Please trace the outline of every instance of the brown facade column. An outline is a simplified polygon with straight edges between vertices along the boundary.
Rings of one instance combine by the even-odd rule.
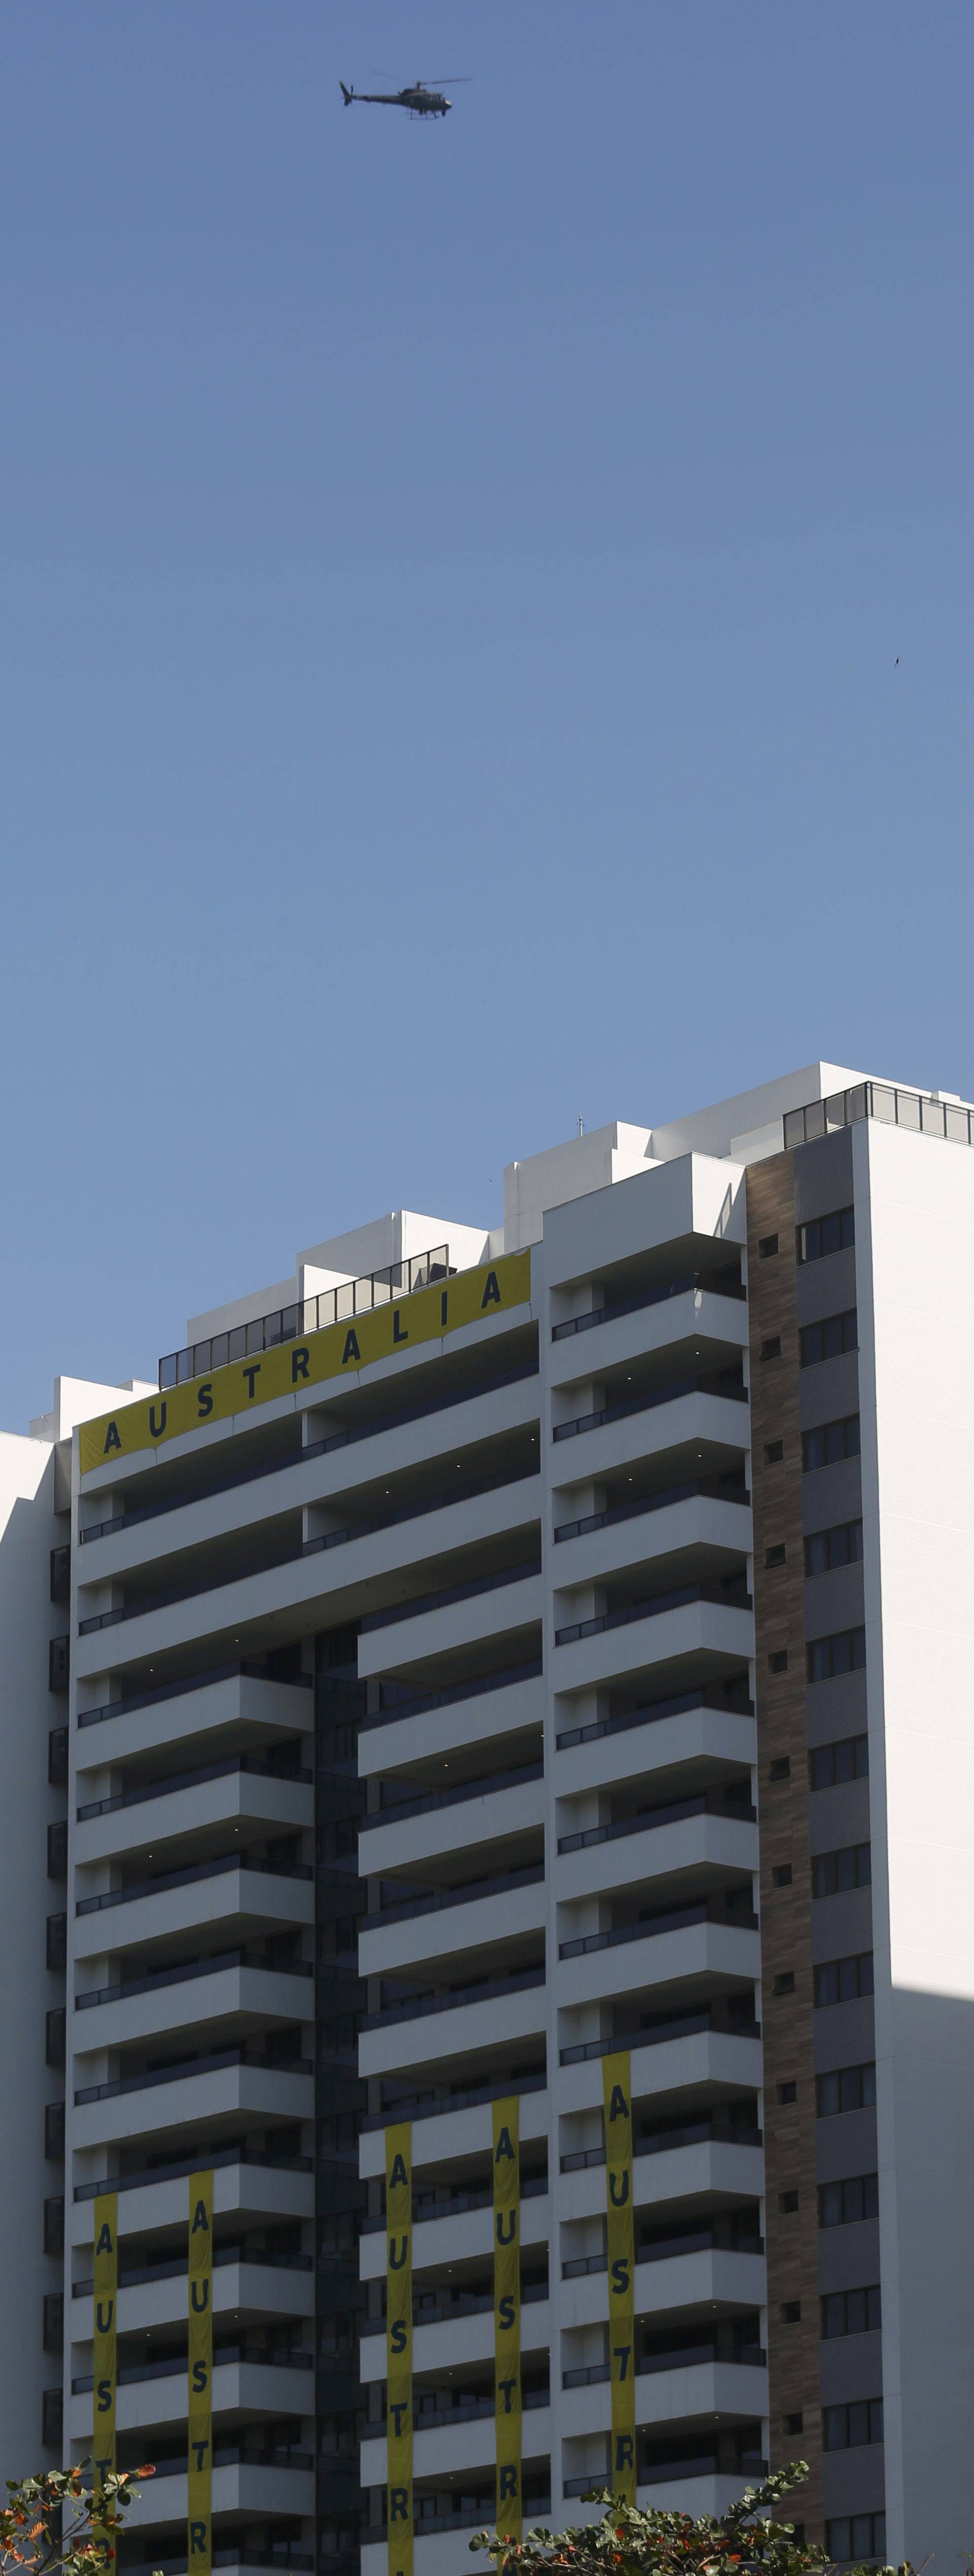
[[[796,1239],[793,1154],[786,1152],[752,1165],[747,1172],[747,1228],[754,1551],[765,2165],[771,2468],[801,2457],[809,2462],[810,2479],[795,2495],[794,2508],[811,2540],[822,2536],[822,2466],[809,1829]]]

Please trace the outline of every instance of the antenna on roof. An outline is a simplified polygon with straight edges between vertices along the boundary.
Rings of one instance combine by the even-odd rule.
[[[578,1121],[578,1134],[580,1139],[584,1134],[584,1122],[583,1117],[579,1114]]]

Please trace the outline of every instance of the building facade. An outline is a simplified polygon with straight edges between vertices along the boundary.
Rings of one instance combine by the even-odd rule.
[[[44,2032],[44,2216],[22,2203],[47,2452],[157,2464],[123,2545],[129,2567],[296,2566],[327,2576],[444,2576],[478,2524],[578,2519],[592,2486],[714,2511],[770,2463],[809,2462],[795,2512],[839,2561],[966,2550],[974,2495],[965,2414],[974,2357],[974,2232],[966,2183],[974,1966],[963,1855],[974,1802],[968,1298],[974,1283],[974,1112],[818,1064],[664,1129],[611,1128],[510,1169],[496,1233],[403,1215],[305,1254],[288,1282],[194,1322],[151,1390],[90,1390],[36,1539],[39,1564],[58,1540],[64,1612],[38,1603],[55,1699],[28,1812],[64,1829],[19,2008]]]

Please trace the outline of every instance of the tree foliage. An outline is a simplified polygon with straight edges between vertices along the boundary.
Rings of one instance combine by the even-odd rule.
[[[0,2576],[25,2568],[30,2576],[99,2576],[99,2571],[112,2570],[116,2556],[116,2540],[136,2484],[155,2473],[150,2465],[131,2472],[107,2472],[96,2488],[85,2487],[85,2463],[68,2470],[43,2472],[22,2481],[6,2480],[8,2504],[0,2509]]]
[[[831,2565],[824,2549],[796,2537],[794,2526],[776,2518],[776,2510],[788,2492],[808,2479],[808,2465],[799,2461],[743,2493],[720,2517],[694,2517],[678,2512],[620,2504],[605,2490],[596,2490],[586,2499],[606,2506],[602,2519],[555,2534],[541,2525],[529,2531],[520,2543],[482,2529],[469,2545],[492,2556],[498,2576],[726,2576],[791,2576],[819,2576]],[[892,2571],[870,2568],[868,2576],[892,2576]],[[865,2571],[844,2568],[842,2576],[865,2576]],[[896,2576],[915,2576],[905,2563]]]

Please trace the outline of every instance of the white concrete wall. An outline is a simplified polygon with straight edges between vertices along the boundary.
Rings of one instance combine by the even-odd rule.
[[[974,1152],[871,1122],[854,1130],[873,1878],[888,2559],[934,2557],[943,2570],[964,2563],[974,2526],[974,2462],[970,2434],[974,2355],[974,2195],[970,2184],[974,2125],[974,1911],[971,1864],[974,1793],[974,1374],[970,1329],[974,1300]]]
[[[44,2197],[62,2189],[62,2168],[44,2165],[44,2103],[63,2095],[63,2071],[45,2066],[45,2013],[63,1999],[63,1981],[48,1975],[45,1963],[45,1915],[64,1907],[66,1888],[46,1880],[46,1828],[64,1802],[47,1784],[47,1730],[66,1716],[66,1702],[48,1692],[48,1639],[67,1627],[67,1611],[49,1604],[49,1551],[63,1532],[54,1521],[55,1450],[51,1442],[0,1434],[0,1806],[5,1824],[0,1874],[0,2060],[0,2259],[5,2327],[0,2343],[0,2478],[27,2474],[42,2465],[41,2426],[42,2388],[60,2380],[59,2355],[42,2353],[43,2296],[61,2287],[61,2264],[43,2254]]]

